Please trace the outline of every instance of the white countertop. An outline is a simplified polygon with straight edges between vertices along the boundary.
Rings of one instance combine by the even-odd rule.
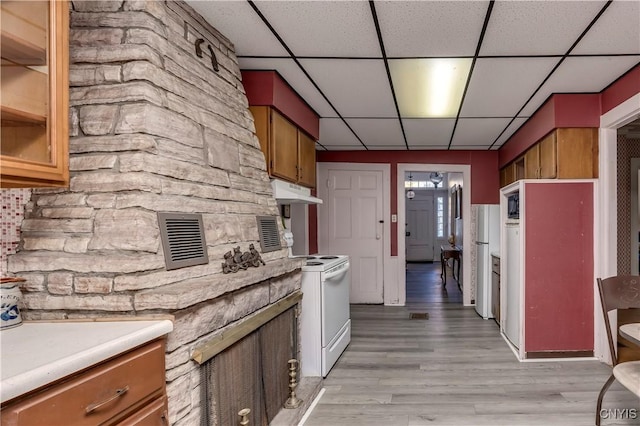
[[[25,322],[20,326],[0,331],[0,401],[4,402],[33,390],[169,333],[173,330],[173,323],[169,320],[125,320],[117,321]]]

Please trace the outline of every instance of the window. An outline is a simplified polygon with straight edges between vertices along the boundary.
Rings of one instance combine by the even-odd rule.
[[[435,188],[435,186],[433,182],[429,181],[415,181],[411,180],[409,181],[405,181],[404,185],[406,189],[407,188]]]
[[[436,218],[437,238],[444,238],[444,196],[436,196]]]

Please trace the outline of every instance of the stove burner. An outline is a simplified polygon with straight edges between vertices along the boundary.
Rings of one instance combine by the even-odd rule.
[[[323,256],[321,257],[319,258],[321,259],[338,259],[338,256]]]
[[[306,266],[319,266],[324,264],[321,262],[312,262],[314,261],[310,262],[308,261],[306,264]]]
[[[305,259],[315,259],[318,257],[314,256],[305,256]]]

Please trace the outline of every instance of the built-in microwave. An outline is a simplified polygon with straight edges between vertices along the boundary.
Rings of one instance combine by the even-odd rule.
[[[519,219],[519,194],[517,191],[516,193],[510,194],[508,197],[507,213],[509,219]]]

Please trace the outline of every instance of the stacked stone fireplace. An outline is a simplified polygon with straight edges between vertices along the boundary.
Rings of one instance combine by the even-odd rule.
[[[18,253],[8,258],[8,272],[25,277],[23,318],[28,319],[65,319],[107,317],[172,315],[175,329],[169,336],[166,355],[170,421],[172,425],[201,425],[200,367],[192,358],[194,351],[223,332],[245,322],[299,291],[302,261],[288,258],[286,248],[260,254],[266,264],[229,274],[222,274],[223,254],[237,247],[246,252],[251,243],[259,247],[256,216],[278,215],[244,90],[233,45],[183,2],[133,1],[73,1],[70,22],[70,188],[57,190],[34,190],[26,209]],[[209,263],[167,271],[158,224],[157,212],[201,213]],[[203,57],[196,55],[195,44],[200,38]],[[213,48],[215,62],[208,51]]]

